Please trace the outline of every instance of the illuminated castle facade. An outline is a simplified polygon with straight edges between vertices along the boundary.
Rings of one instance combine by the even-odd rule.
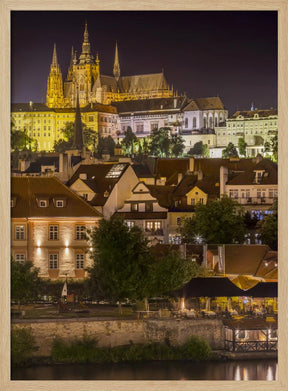
[[[169,87],[163,73],[139,75],[127,76],[121,76],[117,43],[115,50],[115,57],[113,69],[113,76],[102,75],[100,71],[100,61],[97,53],[95,59],[91,53],[87,23],[85,25],[84,38],[82,46],[82,52],[77,59],[77,54],[72,47],[71,59],[66,79],[63,84],[62,73],[57,59],[56,44],[54,47],[52,61],[48,78],[46,102],[47,106],[51,108],[76,107],[76,98],[78,93],[80,106],[83,107],[96,102],[104,104],[109,104],[113,101],[119,101],[158,98],[173,97],[173,89]]]

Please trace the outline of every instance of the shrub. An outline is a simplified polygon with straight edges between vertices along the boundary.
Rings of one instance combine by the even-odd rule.
[[[185,344],[180,347],[180,354],[182,357],[182,359],[193,360],[197,361],[200,360],[205,360],[210,358],[211,356],[212,351],[210,346],[208,342],[202,338],[197,336],[192,336]]]
[[[33,335],[31,329],[21,328],[23,329],[15,329],[11,331],[11,362],[12,366],[20,366],[27,362],[27,361],[31,360],[33,352],[39,349],[36,345],[34,336]]]
[[[209,345],[204,339],[197,337],[193,337],[185,344],[181,346],[172,346],[166,343],[155,343],[143,345],[130,343],[130,345],[102,348],[98,347],[96,339],[85,336],[83,339],[79,339],[72,341],[65,341],[58,338],[54,340],[51,356],[53,362],[70,363],[107,363],[111,362],[115,363],[131,361],[133,362],[138,361],[174,360],[188,359],[197,361],[210,358],[211,353],[211,349]]]
[[[59,338],[55,338],[52,345],[51,354],[52,359],[54,362],[71,363],[84,363],[95,362],[99,359],[98,354],[96,354],[100,352],[96,349],[97,345],[97,339],[85,336],[81,339],[76,339],[72,341],[65,341]]]

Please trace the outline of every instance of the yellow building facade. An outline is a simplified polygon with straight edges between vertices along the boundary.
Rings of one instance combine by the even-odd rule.
[[[38,151],[45,151],[50,152],[54,150],[54,143],[63,137],[63,130],[68,122],[74,122],[75,118],[75,109],[71,108],[50,108],[43,104],[30,102],[21,104],[12,104],[11,113],[11,119],[14,125],[14,129],[19,130],[26,131],[28,136],[36,141],[30,146]],[[99,133],[105,137],[110,135],[115,137],[118,127],[118,116],[115,107],[98,104],[90,104],[81,110],[81,120],[86,126],[97,134]],[[26,147],[29,147],[28,142]]]

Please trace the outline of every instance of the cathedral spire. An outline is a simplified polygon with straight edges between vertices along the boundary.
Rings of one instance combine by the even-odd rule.
[[[118,47],[117,42],[116,40],[115,55],[113,71],[113,74],[117,81],[119,80],[120,74],[120,65],[118,55]]]
[[[51,108],[52,107],[63,107],[64,105],[63,84],[62,75],[59,64],[58,64],[56,48],[56,44],[54,44],[53,52],[52,61],[48,78],[47,82],[47,86],[46,105]]]
[[[87,24],[87,20],[85,23],[84,35],[84,39],[82,45],[82,52],[79,58],[79,63],[82,64],[92,63],[93,61],[93,57],[91,53],[91,51],[89,39],[88,29]]]
[[[73,75],[73,65],[74,53],[74,49],[72,45],[71,55],[70,64],[69,66],[66,80],[68,81],[72,81]]]
[[[59,65],[58,66],[57,54],[56,47],[56,43],[54,43],[53,54],[52,60],[51,67],[53,67],[57,68]]]
[[[76,109],[74,125],[74,132],[72,149],[75,149],[82,150],[84,146],[83,137],[83,128],[81,119],[81,115],[79,101],[79,96],[77,91],[76,105]]]

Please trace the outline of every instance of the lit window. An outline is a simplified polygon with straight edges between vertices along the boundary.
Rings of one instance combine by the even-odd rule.
[[[136,203],[131,203],[131,211],[138,211],[138,204]]]
[[[58,261],[58,254],[56,253],[50,253],[49,256],[49,269],[57,269],[59,268]]]
[[[127,221],[126,223],[129,228],[130,229],[135,226],[135,222],[133,221]]]
[[[115,164],[109,171],[106,175],[105,178],[119,178],[123,171],[126,166],[125,164]]]
[[[49,228],[49,240],[58,240],[58,225],[50,225]]]
[[[19,253],[15,254],[15,260],[18,262],[23,263],[25,260],[25,254],[23,253]]]
[[[84,269],[84,254],[82,253],[77,253],[76,256],[76,269]]]
[[[18,240],[24,240],[25,238],[25,229],[24,225],[17,225],[15,228],[15,239]]]
[[[86,238],[86,227],[83,225],[77,225],[76,228],[76,240],[85,240]]]

